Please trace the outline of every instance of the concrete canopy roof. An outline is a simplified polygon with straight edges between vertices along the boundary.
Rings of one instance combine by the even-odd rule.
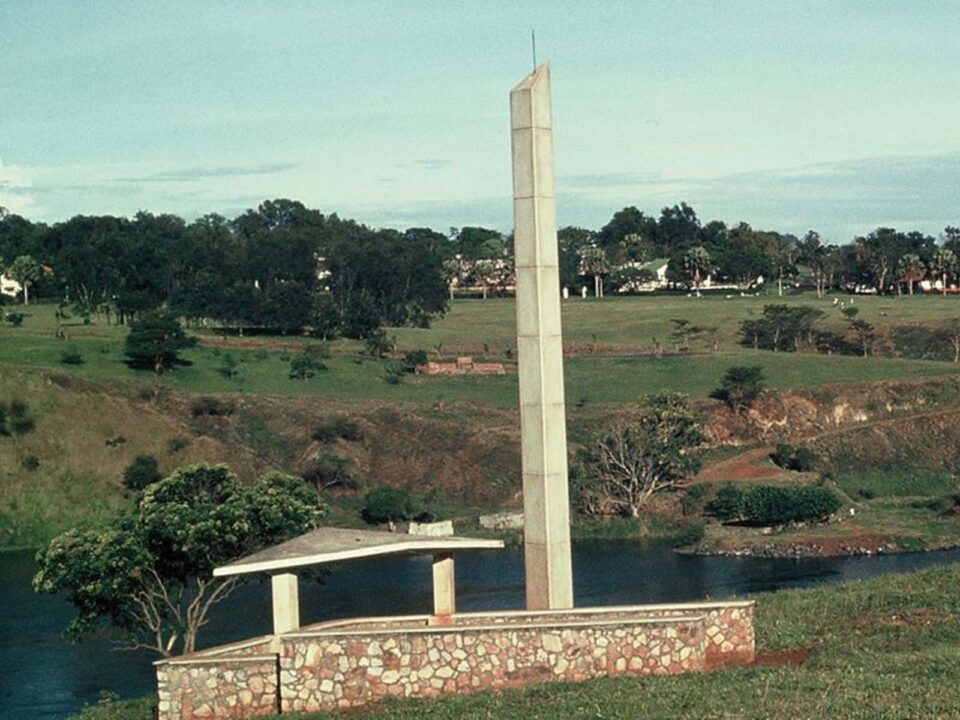
[[[323,527],[220,567],[214,568],[213,575],[219,577],[259,572],[274,572],[342,561],[389,555],[405,555],[450,553],[464,550],[499,549],[504,547],[503,540],[466,538],[451,536],[439,537],[398,534],[387,532]]]

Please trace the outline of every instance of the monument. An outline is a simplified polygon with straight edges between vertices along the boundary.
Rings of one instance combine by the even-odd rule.
[[[549,63],[543,63],[510,92],[515,250],[518,363],[521,426],[526,604],[528,610],[564,609],[573,608],[572,572],[570,546],[567,458],[558,253],[555,200]]]
[[[553,167],[549,65],[540,65],[510,92],[511,113],[518,347],[525,538],[526,610],[460,611],[455,600],[454,553],[503,547],[503,541],[471,538],[412,536],[365,530],[321,528],[213,570],[216,576],[255,574],[272,576],[273,633],[156,662],[159,720],[232,719],[264,715],[340,710],[378,701],[388,696],[426,698],[554,681],[576,682],[603,676],[676,674],[750,663],[754,657],[753,602],[733,601],[573,608],[560,304]],[[351,618],[301,625],[296,574],[306,568],[387,556],[432,555],[433,607],[430,614]]]

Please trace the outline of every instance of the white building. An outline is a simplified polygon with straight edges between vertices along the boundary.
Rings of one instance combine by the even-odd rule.
[[[13,298],[19,298],[22,294],[22,285],[13,279],[8,277],[4,274],[0,274],[0,294]]]

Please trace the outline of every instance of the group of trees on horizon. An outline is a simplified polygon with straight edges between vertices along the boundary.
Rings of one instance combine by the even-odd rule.
[[[0,269],[21,285],[25,304],[33,296],[69,303],[81,312],[124,323],[160,306],[195,323],[210,323],[229,328],[292,332],[308,328],[321,337],[365,337],[379,326],[428,325],[432,317],[444,313],[455,289],[470,288],[483,297],[506,291],[513,281],[513,236],[483,227],[452,228],[445,234],[428,228],[376,229],[334,214],[325,215],[291,199],[270,200],[231,219],[212,213],[188,223],[177,215],[140,212],[133,217],[79,216],[51,225],[36,223],[0,208]],[[631,207],[618,210],[600,230],[566,226],[558,231],[561,285],[575,291],[591,285],[595,294],[632,291],[653,276],[645,264],[658,259],[667,260],[667,280],[676,287],[698,291],[707,278],[748,290],[762,280],[783,285],[801,279],[821,296],[830,289],[872,288],[879,293],[913,291],[918,282],[927,280],[944,290],[960,276],[960,229],[948,225],[940,239],[918,232],[882,227],[845,245],[825,244],[813,229],[801,237],[757,229],[744,222],[731,227],[720,221],[702,222],[692,207],[685,203],[663,208],[658,218]]]

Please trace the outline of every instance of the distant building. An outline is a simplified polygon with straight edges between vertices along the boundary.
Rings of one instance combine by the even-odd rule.
[[[17,298],[21,296],[22,292],[22,287],[20,283],[13,279],[8,277],[4,274],[0,274],[0,294],[13,298]]]
[[[458,357],[455,362],[436,362],[430,361],[416,367],[417,374],[436,375],[465,375],[469,374],[488,375],[492,374],[501,375],[506,373],[503,363],[475,363],[471,357]]]

